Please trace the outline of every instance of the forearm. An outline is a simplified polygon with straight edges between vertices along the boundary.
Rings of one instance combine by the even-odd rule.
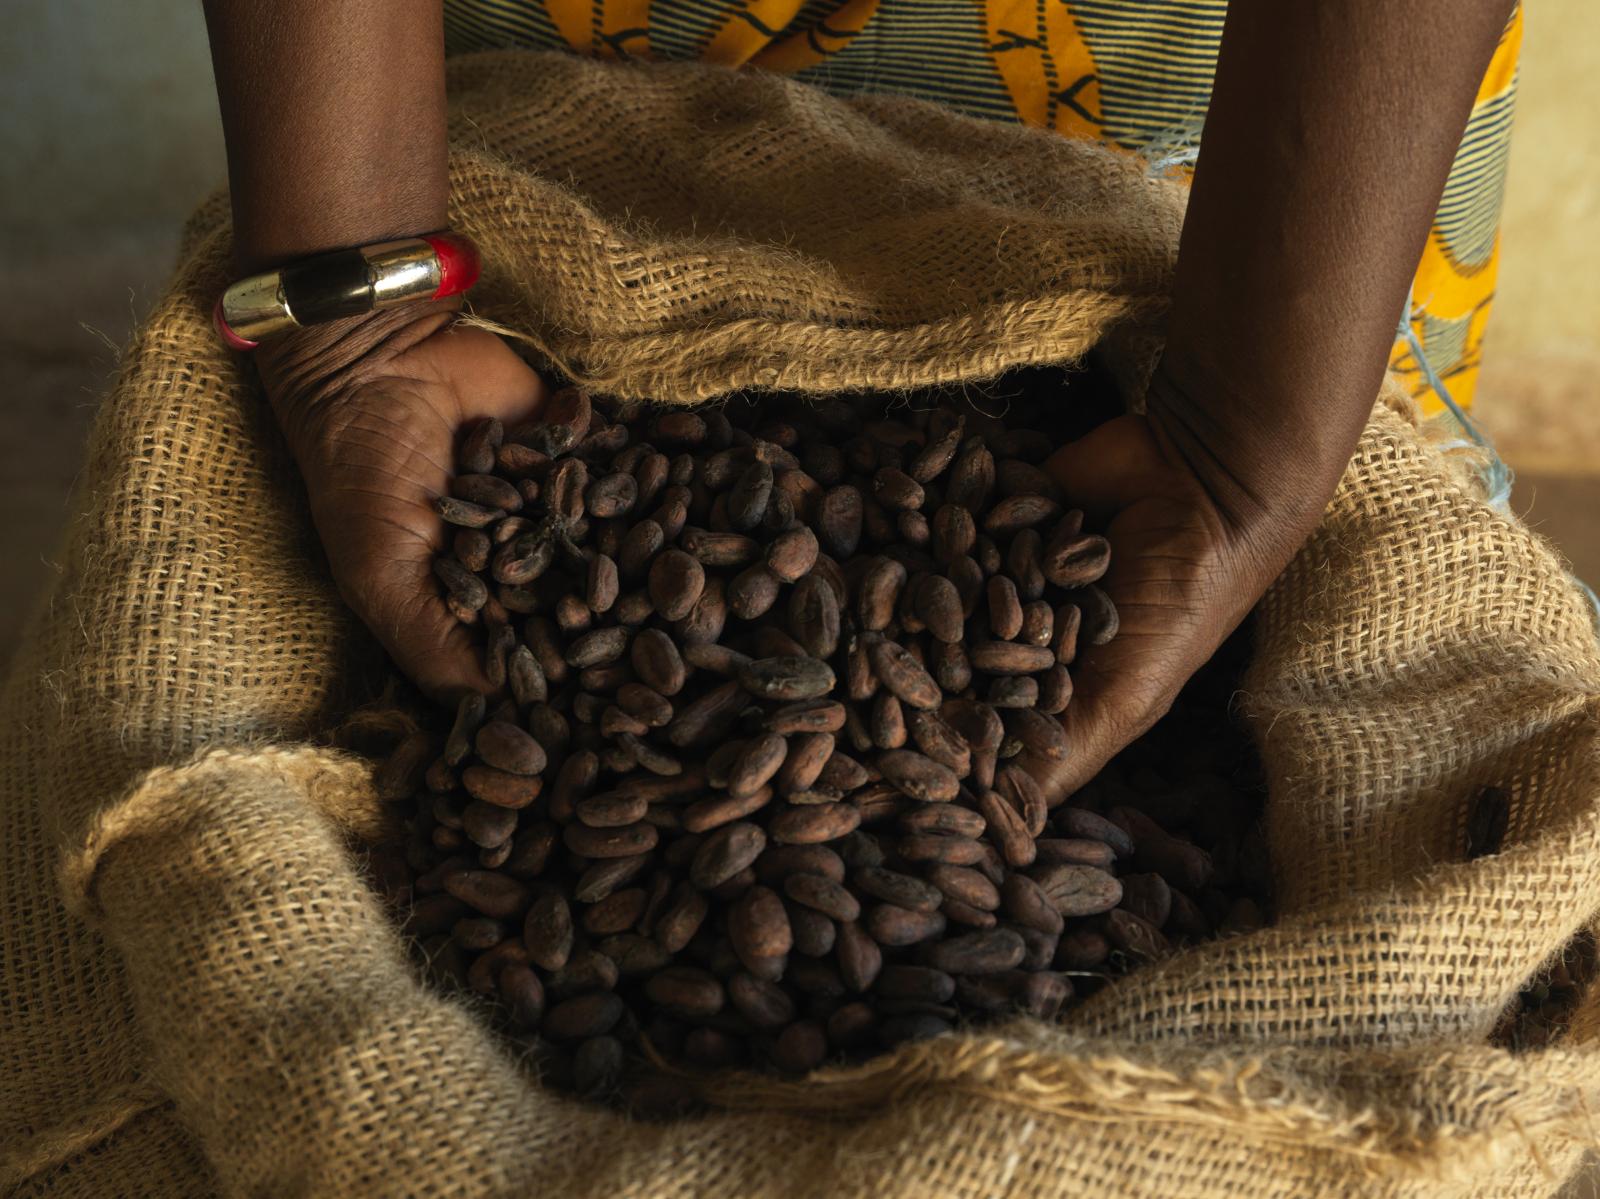
[[[242,269],[256,269],[314,252],[433,231],[445,226],[448,188],[441,4],[438,0],[204,0],[227,148],[237,257]]]
[[[1207,480],[1223,513],[1242,532],[1264,524],[1292,528],[1315,520],[1348,460],[1379,385],[1405,297],[1480,80],[1511,11],[1511,0],[1373,0],[1284,4],[1279,0],[1232,0],[1182,238],[1167,352],[1149,403],[1159,433]]]

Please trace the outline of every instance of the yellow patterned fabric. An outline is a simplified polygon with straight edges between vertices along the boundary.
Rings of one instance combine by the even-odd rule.
[[[667,60],[692,59],[782,72],[836,93],[890,92],[939,101],[974,116],[1029,124],[1105,142],[1185,170],[1207,109],[1227,0],[1068,0],[1046,4],[1031,0],[445,0],[446,39],[452,53],[511,47],[563,49],[598,57]],[[1416,275],[1408,321],[1425,355],[1420,363],[1409,340],[1398,338],[1390,362],[1429,412],[1442,406],[1426,366],[1463,408],[1471,403],[1498,264],[1498,234],[1522,29],[1519,5],[1485,75]]]

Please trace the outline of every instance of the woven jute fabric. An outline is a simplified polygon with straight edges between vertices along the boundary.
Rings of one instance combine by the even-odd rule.
[[[1555,1193],[1593,1137],[1588,1112],[1600,1102],[1600,1054],[1582,1038],[1519,1056],[1489,1047],[1489,1028],[1519,988],[1600,910],[1600,655],[1586,602],[1540,539],[1486,505],[1469,472],[1423,439],[1404,400],[1382,396],[1325,521],[1263,603],[1241,700],[1263,749],[1281,920],[1271,929],[1189,950],[1101,993],[1057,1027],[1018,1023],[922,1043],[864,1066],[791,1082],[741,1075],[711,1084],[712,1114],[646,1126],[541,1091],[471,1007],[420,985],[352,850],[380,821],[365,761],[324,746],[382,666],[329,585],[287,457],[255,388],[209,333],[206,311],[227,273],[223,205],[213,201],[194,220],[174,283],[132,345],[98,420],[58,584],[0,701],[0,1187],[18,1195],[1100,1196],[1531,1196]],[[1158,333],[1180,220],[1180,197],[1130,160],[1044,134],[978,123],[909,101],[831,99],[782,80],[695,67],[644,69],[512,53],[454,64],[454,222],[483,245],[489,269],[478,312],[600,390],[678,403],[758,388],[839,392],[982,380],[1018,364],[1069,361],[1098,345],[1133,378]],[[1468,798],[1485,782],[1507,788],[1514,804],[1504,851],[1465,861]]]

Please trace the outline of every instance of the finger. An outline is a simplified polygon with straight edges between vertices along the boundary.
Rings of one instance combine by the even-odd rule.
[[[1115,513],[1144,496],[1142,480],[1149,480],[1152,471],[1164,469],[1153,442],[1145,431],[1144,418],[1130,414],[1105,423],[1079,439],[1063,446],[1045,461],[1044,470],[1054,479],[1073,506],[1080,508],[1091,523],[1104,525]]]
[[[1074,689],[1070,704],[1060,718],[1065,736],[1066,752],[1064,760],[1052,761],[1024,753],[1017,762],[1037,780],[1052,805],[1072,795],[1096,776],[1123,749],[1152,726],[1169,707],[1178,685],[1152,674],[1152,670],[1165,672],[1163,661],[1140,662],[1147,655],[1129,652],[1130,646],[1113,644],[1089,649],[1072,668]]]
[[[448,704],[467,688],[489,693],[493,690],[485,671],[475,630],[457,620],[445,603],[428,558],[392,560],[365,584],[357,582],[347,600],[372,630],[399,669],[430,697]]]

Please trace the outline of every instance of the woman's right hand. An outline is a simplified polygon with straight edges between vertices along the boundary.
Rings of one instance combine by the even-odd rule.
[[[540,378],[498,335],[453,324],[454,312],[432,307],[420,314],[402,309],[301,331],[256,352],[269,398],[303,476],[313,517],[341,596],[371,630],[401,669],[431,696],[448,699],[463,687],[490,690],[471,631],[451,616],[432,570],[433,557],[448,550],[452,530],[442,522],[433,501],[447,491],[461,434],[476,421],[493,416],[511,427],[536,415],[546,395]]]

